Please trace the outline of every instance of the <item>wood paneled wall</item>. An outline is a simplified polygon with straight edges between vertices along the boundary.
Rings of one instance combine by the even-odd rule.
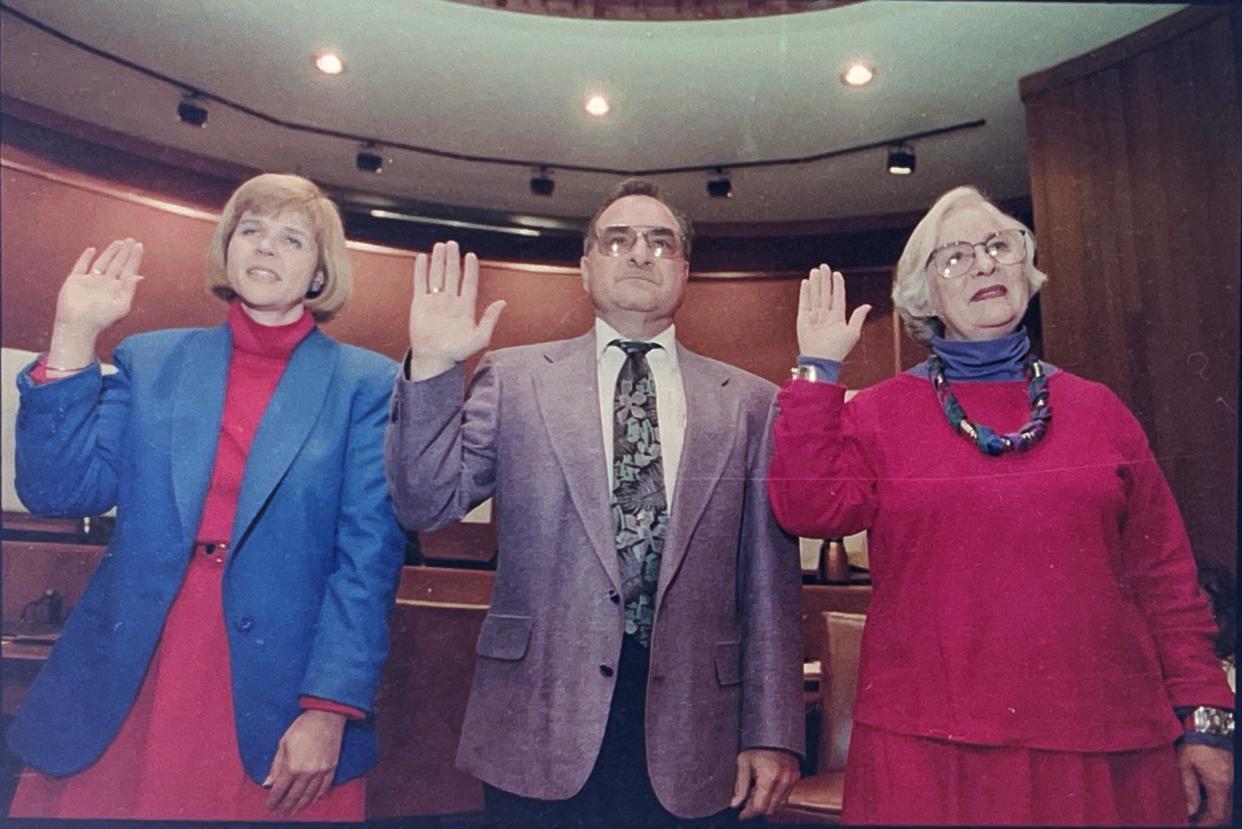
[[[1109,385],[1138,416],[1174,490],[1198,557],[1235,567],[1236,543],[1240,171],[1239,99],[1234,27],[1240,18],[1226,8],[1191,8],[1083,57],[1022,80],[1021,91],[1026,110],[1034,217],[1039,230],[1041,266],[1051,277],[1041,296],[1046,357],[1060,366]],[[1066,424],[1059,428],[1089,428],[1089,424]]]
[[[100,346],[105,359],[123,336],[164,327],[215,325],[224,318],[223,305],[206,291],[201,275],[218,205],[192,206],[65,165],[62,158],[36,154],[27,147],[2,144],[0,207],[6,220],[0,228],[3,345],[41,351],[49,340],[57,291],[77,255],[88,245],[102,246],[112,239],[132,236],[145,242],[144,275],[131,314],[103,335]],[[797,352],[794,324],[800,272],[719,277],[694,272],[684,305],[677,317],[679,335],[690,348],[782,383]],[[575,267],[484,261],[481,271],[480,304],[503,298],[508,304],[492,341],[495,348],[578,335],[588,329],[594,314]],[[404,352],[414,251],[352,242],[350,253],[355,275],[355,296],[346,311],[324,329],[333,337],[398,358]],[[849,273],[852,305],[868,301],[876,305],[862,342],[847,364],[844,380],[852,386],[871,385],[893,374],[896,361],[887,270],[873,267]]]

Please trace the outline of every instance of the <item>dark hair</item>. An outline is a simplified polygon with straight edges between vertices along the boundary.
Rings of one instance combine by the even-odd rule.
[[[1229,658],[1234,654],[1236,634],[1235,625],[1236,590],[1234,577],[1227,567],[1220,563],[1201,563],[1198,567],[1198,578],[1201,589],[1209,598],[1213,615],[1218,628],[1215,644],[1216,655],[1222,659]]]
[[[637,195],[650,197],[664,205],[673,215],[677,222],[685,256],[689,258],[693,233],[691,222],[687,215],[664,198],[658,186],[651,182],[640,178],[630,178],[621,182],[607,199],[597,210],[586,225],[584,239],[584,254],[588,252],[594,239],[598,219],[613,203],[625,197]]]

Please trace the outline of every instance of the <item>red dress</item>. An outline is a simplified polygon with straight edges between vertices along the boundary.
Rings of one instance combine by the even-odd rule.
[[[1233,699],[1211,650],[1215,627],[1197,585],[1195,565],[1177,508],[1138,422],[1106,387],[1060,371],[1049,378],[1054,420],[1045,439],[1028,453],[988,457],[950,430],[927,378],[908,373],[861,392],[846,406],[841,385],[795,381],[781,391],[769,490],[774,513],[787,530],[807,537],[837,537],[867,529],[873,592],[861,648],[854,731],[846,773],[846,822],[1184,824],[1187,816],[1172,744],[1182,731],[1174,706],[1233,706]],[[1019,428],[1029,415],[1025,381],[956,382],[953,390],[970,417],[1004,433]]]
[[[136,699],[113,741],[95,763],[71,777],[55,778],[28,768],[22,774],[10,808],[11,817],[30,817],[237,821],[361,821],[364,816],[365,783],[361,777],[332,788],[322,799],[290,817],[266,811],[267,791],[248,777],[243,769],[236,739],[228,639],[223,615],[222,582],[226,554],[220,545],[212,555],[196,548]],[[196,537],[203,542],[230,538],[247,455],[262,416],[294,348],[315,327],[310,313],[287,325],[270,327],[254,322],[235,301],[228,313],[233,342],[221,428],[211,483]],[[303,706],[360,715],[354,708],[304,697]]]

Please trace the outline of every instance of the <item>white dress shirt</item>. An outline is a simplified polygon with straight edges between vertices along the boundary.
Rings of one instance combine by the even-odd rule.
[[[648,351],[647,356],[656,390],[656,401],[666,498],[667,503],[671,508],[684,439],[686,424],[686,406],[683,385],[678,362],[674,325],[670,326],[648,341],[661,346]],[[609,347],[610,342],[617,339],[629,340],[597,316],[595,323],[599,406],[610,493],[614,487],[613,454],[613,411],[616,382],[627,355],[618,347]]]

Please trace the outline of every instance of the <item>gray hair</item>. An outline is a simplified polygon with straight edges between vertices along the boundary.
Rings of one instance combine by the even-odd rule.
[[[941,224],[950,212],[968,207],[977,207],[993,215],[1003,227],[1021,229],[1027,234],[1027,246],[1023,269],[1033,297],[1047,279],[1047,275],[1034,266],[1035,238],[1025,224],[1003,212],[975,187],[959,186],[941,195],[914,228],[894,270],[892,297],[895,309],[900,316],[907,333],[920,344],[930,345],[932,337],[944,333],[944,322],[936,315],[928,285],[928,259],[936,247]]]

